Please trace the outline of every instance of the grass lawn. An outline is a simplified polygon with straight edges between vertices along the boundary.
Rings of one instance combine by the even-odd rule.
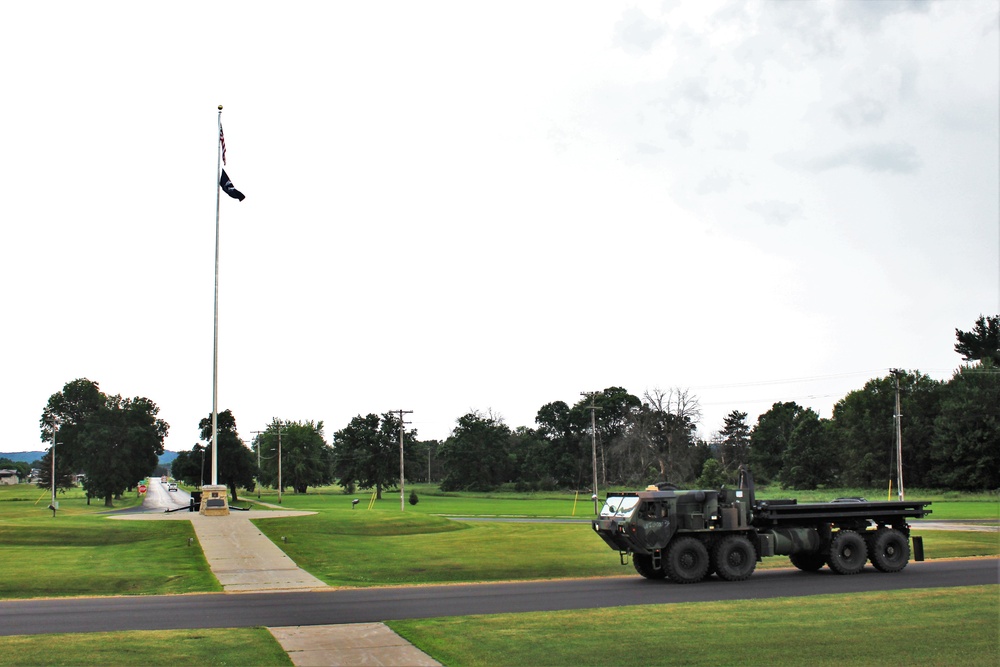
[[[376,503],[376,509],[351,509],[351,496],[333,492],[285,495],[284,507],[318,511],[312,516],[256,520],[259,528],[301,567],[333,586],[407,585],[433,583],[516,580],[601,576],[637,576],[631,566],[621,566],[618,555],[593,534],[588,522],[564,523],[455,522],[437,514],[479,516],[490,510],[500,515],[566,516],[572,513],[573,497],[547,497],[543,494],[489,497],[422,495],[419,503],[399,512],[398,497]],[[113,521],[105,518],[102,504],[87,505],[82,495],[65,497],[55,519],[47,509],[49,495],[34,487],[23,485],[0,489],[0,556],[5,576],[0,579],[0,598],[15,598],[126,594],[159,594],[220,591],[197,542],[187,546],[194,533],[188,521]],[[920,530],[928,558],[1000,554],[1000,536],[996,533],[946,532]],[[766,558],[759,568],[788,567],[787,557]]]
[[[81,491],[59,495],[60,507],[55,516],[47,509],[50,497],[46,490],[39,500],[37,487],[18,485],[0,488],[0,561],[3,565],[3,575],[0,579],[0,599],[133,594],[162,594],[219,591],[221,587],[211,573],[197,539],[189,548],[187,539],[195,537],[191,523],[183,521],[114,521],[107,518],[103,503],[95,502],[88,506]],[[140,500],[132,496],[116,502],[119,507],[136,505]]]
[[[482,494],[462,493],[442,493],[435,486],[417,485],[406,486],[406,497],[412,489],[419,496],[417,505],[405,504],[404,513],[473,517],[479,516],[589,518],[593,516],[594,508],[589,494],[565,492],[507,493],[499,492]],[[927,500],[932,502],[930,520],[1000,520],[1000,495],[987,493],[975,494],[933,491],[917,490],[907,491],[908,500]],[[370,491],[347,495],[338,487],[311,488],[307,494],[284,493],[282,505],[287,508],[321,510],[351,507],[351,499],[359,499],[356,511],[367,511],[373,495]],[[837,489],[801,491],[765,487],[756,494],[759,499],[793,497],[802,502],[828,502],[837,497],[864,497],[872,501],[883,501],[887,499],[885,490],[859,489]],[[383,491],[383,499],[374,501],[374,509],[400,511],[399,491]],[[265,489],[260,500],[271,503],[277,503],[277,491]],[[256,500],[256,493],[240,499],[249,501]]]
[[[873,664],[963,666],[995,665],[1000,646],[1000,585],[961,588],[925,589],[799,598],[635,606],[607,609],[436,618],[388,622],[390,627],[440,662],[451,666],[692,665],[844,666]],[[292,663],[266,629],[252,628],[0,637],[0,665],[108,665],[162,663],[173,665],[286,665]]]
[[[555,667],[564,665],[758,665],[798,667],[803,664],[840,666],[881,664],[962,666],[995,665],[1000,646],[1000,586],[976,586],[965,588],[929,589],[762,600],[655,605],[538,613],[503,614],[392,621],[386,624],[441,663],[457,667],[478,665]],[[290,665],[290,660],[268,631],[259,627],[238,629],[192,630],[0,637],[0,665],[116,665],[120,664],[221,665]]]
[[[328,584],[336,586],[404,585],[449,582],[495,581],[598,576],[637,575],[631,566],[621,567],[618,555],[594,535],[589,523],[522,523],[481,521],[457,522],[421,513],[395,509],[352,510],[344,507],[343,496],[315,496],[286,497],[285,506],[319,511],[311,516],[256,520],[255,524],[299,565]],[[1000,533],[922,530],[926,558],[1000,555]],[[787,556],[765,558],[760,568],[790,567]]]
[[[172,666],[203,665],[292,665],[292,661],[266,628],[236,628],[162,631],[142,631],[0,637],[0,665],[35,666],[168,665]]]
[[[740,664],[758,665],[847,664],[993,665],[1000,649],[1000,586],[988,586],[820,597],[403,621],[389,625],[447,665]],[[453,522],[440,516],[573,516],[573,497],[559,494],[499,494],[495,496],[436,495],[418,490],[419,504],[399,510],[399,496],[388,495],[368,511],[368,498],[333,492],[284,495],[284,508],[319,511],[313,516],[256,520],[256,524],[303,568],[332,585],[358,586],[593,576],[639,576],[593,533],[588,523]],[[46,491],[24,485],[0,489],[0,598],[82,595],[155,594],[221,590],[206,564],[188,521],[111,521],[100,502],[87,507],[83,494],[60,496],[60,511],[52,518]],[[143,632],[0,637],[0,665],[112,665],[137,663],[271,665],[291,663],[267,630],[258,629]],[[914,528],[923,537],[927,558],[1000,554],[1000,533],[935,531]],[[959,498],[935,501],[934,510],[947,506],[953,518],[995,519],[997,502]],[[789,567],[787,557],[773,557],[757,567]],[[576,517],[588,517],[593,504],[578,502]],[[119,507],[137,503],[138,498],[124,498]],[[264,493],[263,501],[274,502],[277,496]],[[361,498],[357,509],[350,509],[353,497]]]
[[[611,609],[489,615],[388,622],[388,626],[445,665],[470,666],[685,665],[835,666],[887,664],[891,665],[996,666],[1000,648],[1000,585],[963,588],[907,590],[847,595],[626,607]]]

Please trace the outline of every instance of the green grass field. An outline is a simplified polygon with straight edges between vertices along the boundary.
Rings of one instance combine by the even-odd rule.
[[[284,508],[318,511],[312,516],[257,520],[257,525],[301,567],[333,586],[362,586],[543,579],[600,576],[636,576],[631,566],[622,566],[616,553],[594,536],[585,518],[578,523],[455,522],[439,514],[484,518],[488,516],[570,517],[574,497],[542,494],[487,497],[422,494],[417,505],[399,509],[399,498],[387,496],[368,511],[366,502],[351,510],[351,497],[332,489],[323,493],[284,495]],[[56,597],[82,595],[157,594],[220,591],[199,547],[188,521],[111,521],[100,503],[87,506],[82,494],[65,496],[55,519],[47,509],[48,494],[28,485],[0,488],[0,555],[6,576],[0,579],[0,598]],[[1000,555],[1000,533],[916,530],[923,535],[927,558]],[[958,500],[968,504],[963,516],[986,517],[993,508],[986,502]],[[759,568],[788,567],[787,557],[772,557],[759,564]],[[135,497],[121,500],[122,506],[139,501]]]
[[[802,664],[802,646],[810,646],[809,664],[994,665],[1000,628],[1000,586],[727,603],[714,603],[392,622],[392,627],[447,665],[680,664]],[[593,535],[588,523],[455,522],[442,515],[473,517],[574,517],[574,497],[564,494],[438,495],[418,487],[419,502],[400,511],[398,494],[387,496],[368,511],[368,497],[348,496],[337,490],[283,496],[283,507],[318,511],[313,516],[256,520],[257,525],[303,568],[333,586],[362,586],[594,576],[637,576],[631,566],[620,566],[617,554]],[[47,492],[23,485],[0,488],[0,598],[56,597],[74,595],[157,594],[221,590],[210,571],[188,521],[112,521],[99,502],[88,507],[81,494],[60,496],[60,512],[52,518]],[[116,664],[166,660],[173,664],[290,664],[266,629],[0,637],[0,665]],[[927,558],[1000,555],[1000,533],[933,531],[915,528],[923,536]],[[958,497],[933,501],[953,519],[996,520],[996,500]],[[576,517],[587,518],[594,509],[589,499],[576,502]],[[759,568],[789,567],[787,557],[766,558]],[[121,507],[139,502],[134,496],[115,503]],[[277,496],[264,492],[262,501],[275,502]],[[354,510],[349,502],[355,497],[362,500]]]
[[[260,665],[275,666],[293,664],[282,648],[266,628],[232,628],[164,631],[142,631],[0,637],[0,665],[23,667],[153,665],[168,665],[172,667],[191,665],[233,665],[237,666]]]
[[[406,486],[406,497],[413,489],[418,495],[418,503],[414,506],[405,501],[403,513],[411,513],[471,517],[533,517],[590,518],[595,510],[589,494],[558,492],[473,494],[469,493],[441,493],[436,487],[418,484]],[[906,493],[909,500],[927,500],[932,502],[930,520],[1000,520],[1000,496],[993,494],[958,494],[954,492],[923,492],[917,490]],[[337,487],[311,488],[307,494],[284,494],[282,505],[289,508],[316,510],[350,508],[352,499],[360,500],[355,511],[366,511],[372,499],[372,492],[361,492],[349,495]],[[759,499],[795,497],[802,502],[827,502],[838,497],[864,497],[873,501],[886,500],[886,492],[869,489],[837,489],[803,492],[792,490],[766,488],[757,494]],[[383,498],[374,502],[374,509],[400,510],[399,491],[383,491]],[[261,501],[274,504],[278,501],[275,490],[263,490]],[[250,494],[240,500],[250,502],[257,499],[256,494]]]
[[[845,666],[881,664],[993,667],[1000,652],[1000,585],[962,588],[908,590],[838,596],[635,606],[621,608],[437,618],[388,622],[390,628],[445,665],[458,666],[692,665]],[[168,662],[172,665],[286,665],[292,663],[267,630],[248,628],[0,637],[0,665],[112,665]]]
[[[0,599],[134,594],[138,595],[220,591],[221,587],[211,573],[197,540],[189,547],[188,540],[196,536],[190,523],[173,521],[142,522],[109,520],[102,502],[88,504],[81,491],[59,495],[60,507],[55,516],[48,509],[50,494],[28,485],[0,487],[0,560],[3,564],[3,575],[0,579]],[[115,503],[118,509],[133,506],[142,501],[133,494]]]
[[[778,667],[868,665],[996,666],[1000,650],[1000,586],[982,586],[956,589],[924,589],[847,595],[623,607],[624,608],[474,616],[388,622],[388,626],[445,665],[505,667],[599,665],[764,665]]]

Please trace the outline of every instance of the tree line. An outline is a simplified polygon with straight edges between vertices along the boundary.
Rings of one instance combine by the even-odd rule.
[[[392,412],[356,416],[326,442],[323,422],[274,420],[246,446],[230,410],[217,414],[218,482],[229,487],[235,501],[238,488],[253,490],[256,484],[303,492],[309,487],[337,482],[349,493],[369,489],[378,495],[398,485],[401,446],[407,480],[437,483],[443,491],[591,489],[595,464],[600,488],[644,486],[653,481],[710,487],[733,481],[739,465],[751,464],[758,480],[803,489],[840,486],[880,487],[895,475],[896,394],[899,390],[904,475],[908,486],[965,490],[1000,489],[1000,317],[980,317],[971,332],[957,330],[955,349],[965,362],[948,381],[936,381],[918,371],[898,371],[872,380],[838,401],[829,420],[794,402],[777,402],[751,425],[744,411],[730,411],[718,432],[708,439],[696,437],[701,415],[698,398],[685,389],[651,390],[639,397],[615,385],[570,404],[556,400],[538,408],[534,427],[509,427],[500,415],[475,410],[459,417],[448,439],[420,441],[416,429],[406,430]],[[43,440],[50,440],[54,423],[67,455],[57,458],[57,474],[82,468],[88,493],[109,499],[154,468],[167,429],[151,400],[104,396],[90,380],[75,380],[51,397],[41,420]],[[211,479],[211,415],[200,421],[202,443],[178,455],[171,468],[174,477],[198,486]],[[112,476],[115,460],[123,462]]]

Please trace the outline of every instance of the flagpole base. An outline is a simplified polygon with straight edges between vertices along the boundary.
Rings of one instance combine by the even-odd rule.
[[[227,487],[224,485],[206,485],[202,487],[202,498],[199,513],[206,516],[226,516],[230,514],[228,503]]]

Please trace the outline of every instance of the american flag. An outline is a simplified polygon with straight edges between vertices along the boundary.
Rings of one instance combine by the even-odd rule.
[[[222,160],[223,164],[226,164],[226,147],[223,130],[220,122],[220,139],[222,155]]]

